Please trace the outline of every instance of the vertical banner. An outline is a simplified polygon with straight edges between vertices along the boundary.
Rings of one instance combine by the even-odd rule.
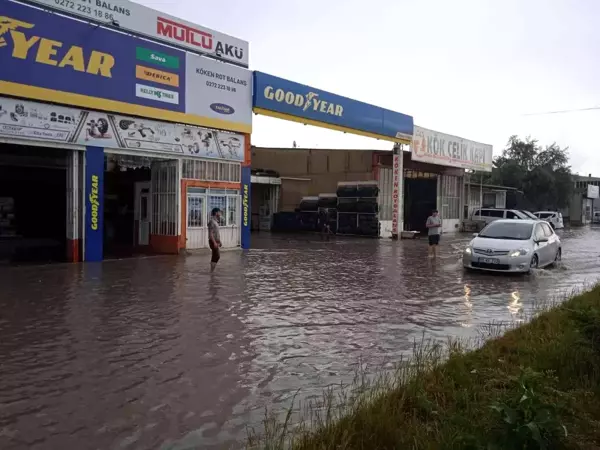
[[[102,261],[103,257],[103,208],[104,186],[104,149],[100,147],[96,147],[88,146],[86,153],[86,158],[85,181],[86,188],[85,197],[85,246],[85,261],[90,262],[95,262]]]
[[[251,206],[250,202],[251,196],[251,166],[242,166],[241,171],[241,194],[242,198],[241,219],[241,249],[250,249],[251,222]]]
[[[397,239],[400,233],[399,226],[400,202],[400,195],[401,191],[400,186],[400,174],[401,170],[400,163],[400,158],[403,156],[398,154],[398,149],[394,149],[393,162],[393,179],[392,202],[392,238]]]

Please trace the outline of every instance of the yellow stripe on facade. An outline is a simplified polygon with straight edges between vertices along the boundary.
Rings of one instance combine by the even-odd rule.
[[[412,140],[403,138],[398,138],[381,135],[374,133],[357,130],[351,128],[330,124],[309,119],[276,112],[260,108],[253,108],[254,113],[281,119],[319,127],[358,135],[392,142],[396,142],[404,144],[410,144]]]
[[[79,94],[71,93],[4,81],[0,81],[0,94],[37,100],[77,107],[94,109],[109,112],[155,119],[159,120],[224,130],[242,133],[252,133],[251,125],[176,112],[111,100],[97,98]]]

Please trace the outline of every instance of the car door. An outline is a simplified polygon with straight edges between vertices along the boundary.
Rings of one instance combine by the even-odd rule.
[[[537,223],[535,227],[534,233],[535,245],[535,251],[538,255],[538,259],[539,267],[544,267],[547,263],[549,251],[548,250],[548,242],[544,242],[548,239],[545,233],[543,228],[542,223]]]
[[[555,259],[558,249],[558,245],[556,237],[550,225],[546,223],[541,223],[545,238],[549,239],[548,241],[543,249],[545,257],[544,265],[551,264]]]

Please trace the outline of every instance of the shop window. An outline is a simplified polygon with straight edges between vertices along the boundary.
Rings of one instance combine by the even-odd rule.
[[[227,210],[226,214],[227,218],[227,226],[234,226],[238,224],[238,216],[239,218],[238,210],[239,196],[227,196]]]
[[[187,219],[188,227],[192,228],[204,226],[204,205],[206,200],[205,195],[200,195],[192,194],[188,196],[188,208],[187,213],[188,217]]]
[[[482,197],[483,203],[482,207],[493,208],[496,206],[496,193],[492,192],[487,192],[489,193],[484,193]]]

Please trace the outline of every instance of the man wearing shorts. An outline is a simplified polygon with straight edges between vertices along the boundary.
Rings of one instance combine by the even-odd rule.
[[[437,257],[437,248],[439,244],[442,226],[442,222],[437,210],[432,211],[432,215],[428,217],[426,224],[428,230],[429,250],[429,257],[433,258]]]
[[[221,212],[219,208],[213,208],[211,212],[211,218],[208,224],[208,230],[209,246],[212,252],[211,263],[211,273],[215,270],[217,264],[220,258],[220,248],[221,246],[219,226],[220,220],[220,216]]]

